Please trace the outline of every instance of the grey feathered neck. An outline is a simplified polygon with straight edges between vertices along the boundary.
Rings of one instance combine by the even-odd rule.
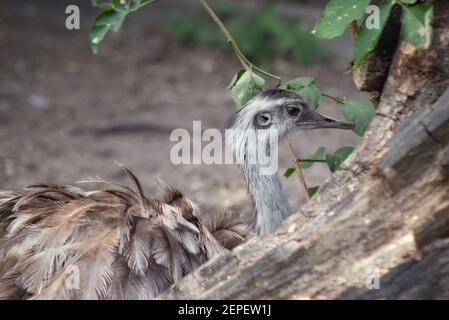
[[[262,134],[262,139],[258,138],[257,143],[254,143],[254,136],[257,132],[252,124],[254,116],[260,111],[263,106],[272,105],[277,102],[271,96],[259,95],[249,102],[248,105],[238,111],[231,120],[228,128],[233,130],[226,130],[226,140],[227,146],[231,149],[236,161],[241,168],[244,174],[251,199],[254,205],[255,213],[255,217],[254,226],[258,234],[267,234],[272,232],[279,227],[284,220],[290,215],[290,210],[288,202],[281,185],[277,172],[267,175],[262,174],[260,165],[253,162],[257,154],[257,148],[266,148],[270,157],[277,157],[277,151],[276,153],[269,150],[268,133],[266,135]],[[287,132],[282,132],[282,128],[278,128],[277,140],[283,139]],[[277,158],[274,160],[277,164]]]
[[[245,176],[249,193],[253,202],[255,211],[255,224],[254,226],[258,234],[267,234],[271,233],[279,227],[282,223],[290,214],[290,210],[287,199],[282,189],[281,183],[277,174],[269,175],[260,175],[259,168],[255,165],[242,165],[241,167]]]

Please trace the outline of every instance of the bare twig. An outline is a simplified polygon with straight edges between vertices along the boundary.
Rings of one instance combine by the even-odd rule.
[[[227,29],[219,17],[215,13],[213,10],[208,4],[206,0],[198,0],[199,2],[214,21],[220,29],[226,38],[227,41],[233,50],[239,61],[244,68],[248,70],[251,69],[256,71],[266,76],[279,81],[279,82],[283,79],[276,75],[270,73],[264,70],[250,62],[241,51],[233,37]]]
[[[295,170],[300,181],[301,186],[306,198],[306,199],[310,199],[310,197],[304,175],[301,168],[300,167],[300,163],[301,161],[299,157],[294,150],[289,140],[285,138],[285,144],[290,155],[291,159],[294,164],[296,170]]]
[[[239,53],[237,52],[236,51],[237,46],[234,39],[225,26],[221,20],[215,13],[205,0],[199,0],[200,3],[209,15],[217,25],[226,38],[226,39],[231,47],[234,51],[236,55],[236,56],[243,67],[248,70],[250,66],[246,63]]]
[[[337,96],[335,96],[322,92],[324,93],[321,93],[322,96],[330,99],[334,101],[335,103],[340,104],[344,104],[346,102],[346,98]]]

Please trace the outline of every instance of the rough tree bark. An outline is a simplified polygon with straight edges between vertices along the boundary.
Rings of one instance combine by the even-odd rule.
[[[210,261],[165,293],[161,298],[182,299],[238,299],[395,298],[449,298],[449,239],[449,186],[449,25],[449,2],[445,0],[434,0],[434,36],[430,50],[421,53],[405,42],[401,42],[394,54],[375,119],[362,142],[340,170],[323,185],[319,193],[298,213],[290,217],[276,234],[252,239],[245,244]],[[381,277],[379,290],[366,289],[367,271],[375,265]]]

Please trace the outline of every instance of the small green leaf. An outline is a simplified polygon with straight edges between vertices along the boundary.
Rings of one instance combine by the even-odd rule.
[[[298,77],[300,78],[293,79],[286,83],[286,86],[291,90],[297,90],[310,85],[314,84],[315,80],[315,79],[308,77]]]
[[[234,84],[230,88],[232,96],[237,106],[240,107],[244,105],[252,98],[253,92],[253,87],[249,71],[244,70],[242,74],[241,70],[237,75]]]
[[[141,0],[140,8],[141,7],[142,7],[151,3],[158,1],[159,0]]]
[[[91,0],[92,6],[101,8],[104,12],[104,10],[115,9],[115,7],[113,3],[107,2],[103,2],[101,3],[97,0]]]
[[[246,71],[245,69],[242,69],[238,71],[233,77],[227,88],[227,89],[231,90],[236,84],[237,82]]]
[[[254,85],[255,88],[259,90],[263,90],[263,88],[265,85],[265,79],[255,73],[252,73],[252,77]]]
[[[329,169],[331,172],[335,172],[335,167],[334,156],[330,154],[326,154],[325,158]]]
[[[414,4],[418,1],[416,0],[401,0],[399,1],[405,4]]]
[[[106,35],[110,28],[115,32],[119,30],[127,14],[127,13],[122,11],[118,11],[115,9],[105,9],[99,14],[95,20],[93,25],[89,33],[90,45],[93,52],[96,53],[98,52],[99,45]]]
[[[112,0],[113,3],[116,10],[117,11],[124,12],[128,13],[130,8],[130,6],[128,2],[123,0]]]
[[[318,108],[322,93],[317,87],[314,79],[307,77],[300,77],[287,82],[284,86],[280,87],[300,94],[305,99],[313,110]]]
[[[108,31],[108,27],[106,26],[93,26],[90,31],[89,35],[91,50],[92,48],[93,53],[97,54],[98,52],[99,45],[104,38]]]
[[[337,170],[339,169],[341,165],[353,151],[355,149],[352,147],[341,147],[343,148],[339,148],[334,154],[335,168]]]
[[[344,147],[340,148],[332,154],[327,154],[326,157],[326,161],[330,171],[333,172],[337,171],[339,169],[341,165],[353,151],[355,149],[352,147]]]
[[[358,68],[361,64],[367,57],[371,51],[375,48],[378,41],[381,36],[389,16],[394,3],[392,0],[388,0],[382,2],[379,7],[380,17],[380,29],[368,29],[365,22],[361,24],[360,30],[357,34],[354,44],[354,68]]]
[[[292,167],[291,167],[287,169],[283,175],[288,178],[289,177],[296,171],[296,169]]]
[[[327,5],[319,20],[315,25],[312,33],[321,38],[331,39],[339,36],[343,34],[348,26],[352,21],[357,20],[362,17],[371,0],[330,0]]]
[[[314,196],[318,190],[319,190],[320,186],[313,186],[315,187],[311,187],[307,188],[307,191],[310,198]]]
[[[255,89],[261,90],[265,84],[265,80],[263,78],[249,70],[242,69],[235,74],[228,87],[235,102],[238,107],[244,106],[253,96]]]
[[[131,0],[129,4],[130,4],[130,6],[129,10],[131,11],[135,11],[139,9],[141,4],[141,0]]]
[[[138,10],[140,8],[158,0],[131,0],[127,1],[119,0],[113,0],[110,2],[100,2],[97,0],[91,0],[92,5],[102,9],[101,13],[96,18],[91,28],[89,35],[91,49],[95,53],[97,53],[101,42],[105,37],[108,31],[111,29],[116,33],[121,27],[125,18],[130,12]]]
[[[352,147],[343,147],[334,152],[334,157],[336,158],[337,162],[337,171],[340,166],[352,152],[355,149]]]
[[[101,13],[96,19],[94,23],[94,26],[107,26],[111,28],[115,32],[117,32],[120,28],[126,16],[126,12],[118,11],[111,9],[110,10],[106,10]]]
[[[323,147],[321,147],[317,149],[315,153],[311,155],[306,157],[306,160],[311,160],[309,161],[302,161],[300,162],[300,166],[302,169],[306,169],[312,167],[315,162],[322,162],[320,161],[315,161],[318,160],[325,160],[325,148]]]
[[[313,86],[309,86],[302,88],[304,89],[299,90],[299,92],[309,104],[312,110],[316,110],[318,107],[320,102],[321,96],[321,92],[313,83]]]
[[[370,124],[375,114],[374,108],[371,102],[367,101],[348,101],[342,105],[343,115],[345,119],[354,123],[355,127],[353,131],[359,136],[363,136],[365,132]]]
[[[427,3],[424,3],[406,7],[404,5],[401,17],[402,27],[402,32],[405,40],[417,48],[423,49],[427,49],[431,43],[433,30],[431,24],[432,19],[433,15],[433,6]]]
[[[144,6],[157,1],[158,0],[131,0],[130,3],[130,11],[135,11],[139,9]]]

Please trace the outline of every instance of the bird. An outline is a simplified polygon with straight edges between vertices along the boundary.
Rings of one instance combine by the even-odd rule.
[[[258,94],[232,116],[226,127],[225,140],[243,173],[254,209],[253,221],[249,226],[240,215],[224,210],[213,212],[206,212],[177,188],[165,185],[164,196],[151,198],[146,195],[138,178],[129,168],[122,166],[132,182],[131,186],[118,184],[99,179],[86,180],[74,185],[35,184],[18,191],[0,191],[0,299],[153,299],[202,264],[227,250],[231,250],[253,236],[264,235],[274,232],[291,213],[287,200],[276,172],[264,173],[254,154],[257,150],[253,138],[257,135],[257,144],[269,158],[278,157],[270,141],[280,141],[289,134],[305,129],[328,128],[353,129],[354,125],[350,122],[332,119],[313,110],[300,94],[281,89],[269,89]]]

